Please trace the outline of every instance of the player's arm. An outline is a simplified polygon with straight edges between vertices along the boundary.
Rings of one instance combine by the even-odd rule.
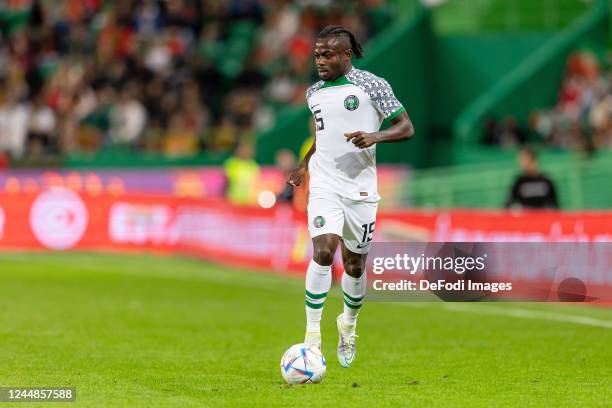
[[[407,113],[404,111],[390,120],[392,125],[387,130],[370,133],[363,132],[361,131],[345,134],[347,141],[352,141],[357,147],[366,148],[378,143],[389,143],[405,141],[411,139],[414,135],[414,127]]]
[[[316,149],[316,134],[315,132],[312,145],[298,166],[291,171],[288,178],[287,183],[294,186],[299,186],[308,170],[308,164],[312,155],[313,155]]]

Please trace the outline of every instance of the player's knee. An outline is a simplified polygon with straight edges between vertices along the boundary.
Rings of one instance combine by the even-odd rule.
[[[344,266],[345,268],[345,272],[350,276],[356,278],[360,278],[363,273],[363,269],[362,264],[360,260],[355,260],[357,261],[350,261],[346,262]]]
[[[328,266],[332,264],[333,260],[333,255],[334,255],[330,248],[316,248],[313,257],[316,263],[323,266]]]

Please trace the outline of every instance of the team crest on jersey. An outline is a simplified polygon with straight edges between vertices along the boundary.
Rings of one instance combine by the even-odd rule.
[[[324,226],[325,224],[325,218],[321,216],[314,217],[313,224],[315,228],[320,228]]]
[[[350,95],[345,98],[344,102],[344,106],[347,110],[352,111],[356,110],[359,106],[359,99],[354,95]]]

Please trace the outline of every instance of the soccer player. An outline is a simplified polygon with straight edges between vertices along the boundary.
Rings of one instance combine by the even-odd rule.
[[[352,58],[362,58],[362,47],[350,31],[340,26],[327,26],[317,37],[314,53],[318,75],[321,80],[307,90],[306,99],[314,118],[316,129],[314,142],[304,159],[289,175],[288,183],[296,186],[301,183],[307,171],[310,177],[308,211],[308,225],[314,248],[314,254],[306,273],[306,312],[307,322],[305,344],[320,347],[321,342],[320,323],[325,299],[331,285],[331,266],[336,249],[340,243],[344,268],[342,287],[344,295],[344,312],[337,317],[339,336],[337,355],[342,367],[349,367],[355,358],[356,346],[356,320],[364,300],[366,286],[365,261],[374,233],[378,200],[375,155],[376,144],[406,141],[414,135],[413,126],[403,106],[396,98],[387,81],[367,71],[357,69],[352,66]],[[389,129],[379,131],[383,120],[391,121]]]

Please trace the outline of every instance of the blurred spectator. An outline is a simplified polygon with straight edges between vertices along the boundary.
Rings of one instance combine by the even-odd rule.
[[[167,133],[165,137],[163,150],[165,155],[171,158],[184,157],[189,157],[193,156],[197,153],[198,143],[197,134],[195,130],[186,120],[183,114],[179,113],[175,113],[170,119]]]
[[[256,202],[256,194],[255,187],[257,178],[259,175],[259,167],[253,158],[254,156],[254,149],[252,143],[248,141],[244,141],[239,144],[234,153],[224,164],[225,172],[227,180],[227,190],[226,195],[229,201],[237,205],[248,205]]]
[[[164,129],[162,126],[161,119],[155,116],[150,118],[149,123],[143,135],[141,145],[144,152],[148,154],[153,154],[162,151],[163,145],[164,133]]]
[[[241,140],[274,125],[274,110],[291,103],[302,104],[305,89],[315,78],[311,61],[313,42],[318,31],[327,24],[344,24],[364,40],[387,27],[391,15],[387,0],[337,1],[319,0],[138,0],[125,2],[96,0],[36,0],[0,1],[0,83],[10,84],[0,101],[0,148],[17,159],[27,153],[35,155],[92,152],[116,145],[125,145],[151,153],[160,152],[172,157],[191,156],[204,149],[231,150]]]
[[[535,151],[528,147],[520,150],[518,157],[521,174],[515,179],[505,204],[506,208],[514,207],[525,208],[559,208],[556,192],[553,182],[546,176],[540,172],[538,161]]]
[[[40,157],[47,153],[53,153],[57,151],[58,147],[55,131],[56,131],[56,118],[55,113],[45,102],[44,94],[38,94],[33,100],[30,111],[30,115],[28,124],[27,145],[27,150],[30,155],[34,157]]]
[[[4,152],[8,152],[14,157],[19,158],[23,156],[25,148],[26,137],[28,129],[29,117],[29,110],[25,104],[20,102],[14,92],[9,88],[5,93],[2,101],[0,101],[0,151]]]
[[[501,123],[487,121],[485,125],[485,143],[503,146],[521,145],[527,142],[577,151],[589,152],[599,148],[609,148],[612,144],[612,73],[603,74],[598,61],[591,52],[581,51],[572,54],[568,60],[567,69],[560,88],[557,103],[553,108],[534,110],[529,117],[528,129],[523,129],[520,123],[510,116]]]
[[[500,144],[504,147],[509,147],[517,145],[522,145],[527,142],[527,136],[526,132],[520,125],[517,119],[512,116],[508,116],[505,120],[501,129],[500,136]]]
[[[516,118],[512,116],[508,116],[502,121],[498,121],[493,117],[488,119],[485,124],[485,142],[488,144],[498,145],[505,148],[523,144],[526,143],[528,138],[526,130],[520,125]]]
[[[112,142],[118,144],[133,144],[139,139],[144,129],[146,122],[146,112],[144,107],[137,98],[137,94],[136,85],[131,84],[123,89],[120,93],[119,98],[111,109],[110,116],[110,137]]]

